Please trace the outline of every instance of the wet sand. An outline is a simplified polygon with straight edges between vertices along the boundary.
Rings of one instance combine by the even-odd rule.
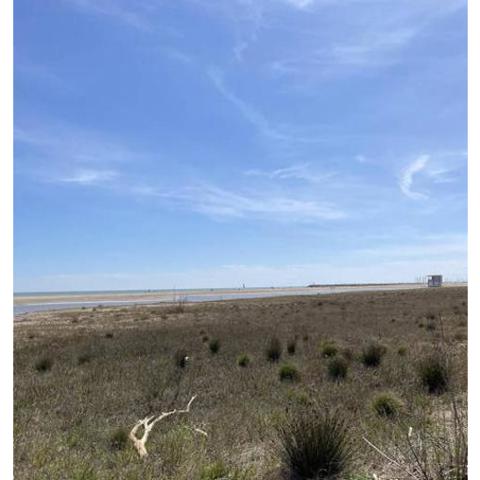
[[[98,292],[59,293],[23,295],[14,297],[14,314],[21,314],[39,311],[88,308],[100,305],[107,306],[118,306],[134,304],[141,304],[146,305],[160,303],[197,302],[255,298],[263,298],[290,295],[313,295],[337,293],[356,291],[382,291],[426,288],[425,284],[415,283],[400,283],[396,284],[370,284],[348,285],[330,285],[306,287],[280,287],[258,288],[218,289],[202,289],[182,290]],[[451,284],[457,286],[460,284]]]

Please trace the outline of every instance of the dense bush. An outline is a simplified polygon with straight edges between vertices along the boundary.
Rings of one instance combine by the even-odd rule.
[[[372,404],[373,409],[379,416],[392,418],[398,416],[401,410],[403,405],[401,401],[392,393],[388,392],[384,392],[379,394],[373,399]]]
[[[218,353],[218,352],[220,348],[220,342],[217,338],[210,340],[209,344],[209,348],[211,353],[214,354]]]
[[[280,367],[279,373],[279,377],[281,381],[293,381],[291,382],[297,381],[300,379],[300,375],[298,370],[297,367],[291,364],[285,364]]]
[[[211,464],[204,466],[201,472],[200,480],[215,480],[220,479],[227,478],[228,471],[225,465],[222,461],[218,461]]]
[[[185,368],[187,363],[188,357],[187,352],[183,349],[177,349],[174,355],[174,362],[177,367],[181,368]]]
[[[328,373],[330,378],[334,380],[341,380],[346,378],[348,370],[348,363],[346,359],[338,357],[335,357],[330,360],[328,364]]]
[[[438,352],[424,358],[419,362],[418,371],[419,378],[423,386],[427,389],[429,393],[435,393],[440,394],[447,390],[448,388],[450,378],[449,371],[446,359]]]
[[[361,357],[363,364],[368,367],[376,367],[380,365],[382,358],[386,352],[386,347],[385,347],[377,342],[372,342],[363,349]]]
[[[279,433],[281,461],[286,478],[303,480],[312,479],[318,480],[325,479],[336,479],[345,478],[349,466],[352,460],[353,454],[352,444],[349,435],[349,427],[342,417],[337,413],[332,414],[309,410],[303,410],[290,416],[284,424],[277,428]]]
[[[400,356],[404,356],[406,355],[408,350],[407,351],[407,347],[403,346],[400,346],[397,351],[398,355]]]
[[[321,350],[322,356],[327,358],[332,357],[336,355],[338,351],[338,349],[336,345],[333,341],[327,341],[329,342],[324,342],[321,347]]]
[[[110,438],[110,445],[112,449],[117,450],[122,450],[126,447],[128,440],[128,432],[123,428],[119,428],[113,432]]]
[[[247,354],[243,354],[239,356],[237,360],[237,364],[241,367],[247,367],[250,362],[250,358]]]
[[[35,369],[39,372],[46,372],[50,370],[52,368],[53,364],[53,360],[49,357],[44,357],[40,358],[35,364]]]
[[[282,348],[281,343],[279,339],[275,337],[272,337],[269,342],[266,349],[266,356],[269,361],[276,362],[280,359],[282,352]]]

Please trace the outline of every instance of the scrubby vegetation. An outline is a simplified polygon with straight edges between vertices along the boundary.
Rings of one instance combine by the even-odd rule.
[[[35,369],[39,372],[45,372],[49,371],[52,368],[53,364],[53,360],[49,357],[45,357],[45,356],[41,358],[35,363]]]
[[[287,350],[290,355],[294,355],[296,351],[296,340],[294,339],[290,340],[289,341],[287,344]]]
[[[268,360],[273,362],[277,362],[280,358],[282,354],[282,345],[280,341],[277,337],[272,337],[269,342],[266,349],[266,355]]]
[[[251,361],[249,356],[247,354],[243,354],[239,356],[237,360],[237,364],[242,367],[245,367],[249,365]]]
[[[325,341],[327,342],[323,342],[321,346],[321,350],[323,357],[327,358],[332,357],[336,355],[338,351],[338,347],[336,345],[333,341]]]
[[[181,368],[185,368],[187,364],[188,355],[185,349],[177,349],[175,352],[174,358],[174,362],[177,367]]]
[[[220,348],[220,342],[217,338],[210,340],[209,344],[209,348],[211,353],[214,354],[218,353],[218,352]]]
[[[354,456],[354,450],[348,424],[338,412],[332,413],[321,412],[314,410],[301,410],[290,415],[278,429],[280,441],[280,456],[283,466],[283,478],[292,479],[327,479],[331,480],[345,478]]]
[[[299,380],[300,378],[300,374],[297,367],[294,365],[286,363],[280,367],[279,374],[280,380],[283,381],[289,381],[294,382]]]
[[[113,433],[110,440],[110,444],[112,449],[118,450],[122,450],[126,448],[128,440],[128,431],[124,428],[117,428]]]
[[[363,364],[368,367],[377,367],[380,365],[381,361],[387,350],[385,346],[377,342],[373,341],[363,348],[361,357]]]
[[[401,400],[397,398],[397,396],[392,393],[388,392],[383,392],[377,395],[376,395],[372,403],[372,407],[376,413],[380,416],[389,418],[396,417],[400,414],[403,404]]]
[[[343,358],[335,357],[330,360],[328,364],[328,373],[330,378],[334,380],[342,380],[346,378],[348,370],[348,364],[347,360]]]
[[[447,390],[449,384],[450,378],[449,370],[446,357],[442,352],[435,352],[420,360],[418,367],[418,372],[422,385],[427,389],[429,393],[442,393]]]
[[[318,297],[289,297],[170,306],[103,308],[25,315],[14,326],[14,422],[15,478],[47,480],[80,479],[205,480],[225,478],[232,480],[286,480],[314,474],[319,478],[329,473],[343,480],[409,478],[404,468],[417,472],[427,469],[423,480],[465,480],[466,464],[467,313],[465,288],[443,288],[422,290],[325,295],[320,306]],[[177,415],[158,422],[148,438],[148,458],[141,460],[127,435],[140,418],[185,406],[193,395],[198,395],[188,414]],[[437,330],[418,329],[434,306]],[[326,358],[321,346],[335,340],[336,353]],[[400,469],[367,444],[366,440],[400,464]],[[298,337],[294,354],[289,351],[289,342]],[[218,348],[213,355],[209,342],[218,339]],[[79,357],[88,353],[90,360],[79,365]],[[287,374],[281,382],[282,368]]]

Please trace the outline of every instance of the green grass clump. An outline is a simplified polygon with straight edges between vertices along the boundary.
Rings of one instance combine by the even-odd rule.
[[[53,360],[49,357],[43,356],[45,357],[40,358],[35,364],[35,368],[38,372],[43,373],[47,372],[47,371],[51,370],[51,369],[53,365]]]
[[[117,428],[112,434],[110,438],[110,447],[114,450],[121,450],[125,449],[126,446],[128,441],[128,433],[126,429],[124,428]]]
[[[211,464],[204,466],[201,472],[200,476],[200,480],[215,480],[225,478],[227,479],[228,471],[225,465],[222,461],[218,461]]]
[[[282,352],[282,347],[281,343],[279,339],[275,337],[272,337],[269,342],[266,349],[266,356],[269,361],[276,362],[280,359]]]
[[[397,351],[397,352],[399,356],[404,356],[406,355],[408,350],[406,346],[400,346]]]
[[[285,364],[280,367],[279,373],[279,377],[281,381],[288,381],[295,382],[299,380],[300,379],[300,375],[298,370],[296,366],[291,364]]]
[[[80,354],[77,359],[78,365],[82,365],[88,363],[92,360],[93,356],[90,353],[86,352],[81,354]]]
[[[323,357],[327,358],[335,356],[338,352],[338,349],[336,345],[333,341],[328,341],[324,343],[323,343],[321,347],[321,352]]]
[[[382,345],[377,342],[372,342],[364,348],[362,352],[361,359],[364,365],[368,367],[376,367],[380,365],[382,359],[386,352],[386,347]]]
[[[281,460],[285,478],[302,480],[312,479],[316,480],[345,478],[347,472],[353,458],[353,450],[347,423],[338,413],[324,413],[308,410],[303,410],[290,416],[284,424],[277,428],[279,435]]]
[[[372,404],[373,409],[379,416],[384,417],[390,418],[397,417],[401,410],[403,406],[402,402],[393,394],[389,392],[384,392],[379,394],[373,399]]]
[[[237,364],[241,367],[247,367],[251,361],[249,356],[247,354],[243,354],[239,356],[237,360]]]
[[[424,358],[419,362],[418,369],[418,374],[421,384],[427,389],[429,393],[436,394],[440,394],[444,392],[448,389],[450,378],[450,374],[446,360],[440,353],[435,353]]]
[[[209,345],[209,349],[212,354],[217,354],[220,348],[220,342],[217,338],[210,340]]]
[[[348,369],[348,363],[346,359],[339,357],[333,357],[329,362],[327,367],[328,369],[328,373],[329,377],[333,380],[337,380],[337,381],[345,379],[347,375]]]
[[[182,369],[186,367],[188,358],[187,352],[183,349],[177,349],[174,355],[174,363],[178,368],[182,368]]]
[[[287,345],[287,350],[290,355],[294,355],[296,351],[296,341],[297,340],[293,339],[289,341]]]

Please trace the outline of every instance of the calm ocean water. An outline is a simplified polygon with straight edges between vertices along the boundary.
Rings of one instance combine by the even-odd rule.
[[[305,287],[287,287],[288,291],[279,287],[268,289],[267,293],[265,288],[258,288],[256,293],[256,288],[240,289],[232,293],[233,288],[217,289],[193,289],[161,290],[121,290],[87,291],[39,292],[22,292],[14,294],[14,300],[24,297],[37,297],[37,301],[33,303],[14,304],[14,314],[16,315],[34,312],[58,310],[89,308],[105,306],[151,305],[176,302],[180,300],[187,302],[219,301],[233,299],[263,298],[282,295],[309,294],[318,294],[317,289],[305,292]],[[117,296],[128,295],[141,295],[146,294],[153,297],[148,299],[112,299],[107,297],[113,295]],[[84,297],[89,295],[95,295],[96,299],[87,301],[83,300],[75,301],[74,297]],[[50,302],[38,299],[42,297],[49,297],[56,296],[55,301]],[[102,299],[102,295],[108,298]]]

